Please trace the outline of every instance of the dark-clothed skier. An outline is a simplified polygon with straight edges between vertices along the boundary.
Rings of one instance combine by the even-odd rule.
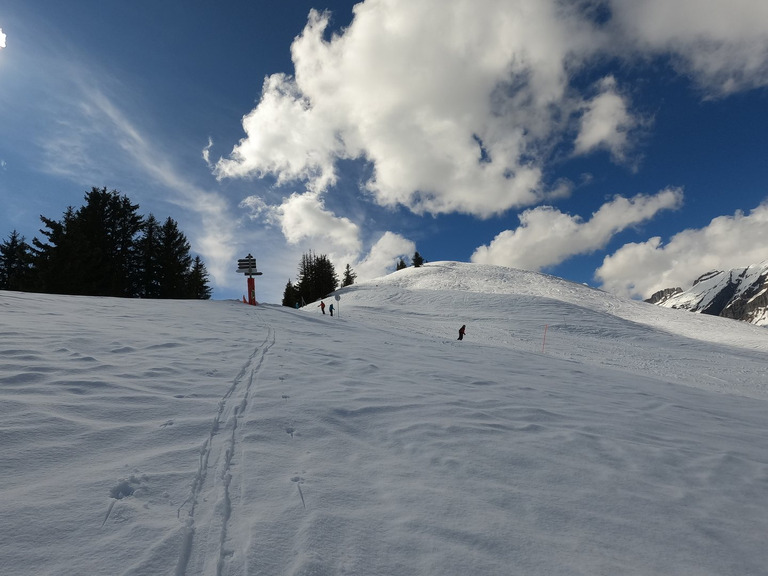
[[[465,334],[466,329],[466,325],[462,325],[460,329],[459,330],[459,335],[457,340],[462,341]]]

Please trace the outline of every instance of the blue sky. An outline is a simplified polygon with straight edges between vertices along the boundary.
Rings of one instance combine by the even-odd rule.
[[[215,298],[241,297],[246,280],[235,272],[237,259],[251,252],[258,261],[257,299],[278,302],[304,251],[328,254],[340,272],[348,262],[362,279],[382,275],[418,250],[425,259],[471,261],[538,270],[635,298],[672,286],[688,287],[703,272],[752,264],[768,259],[768,5],[761,0],[423,0],[242,2],[165,1],[151,2],[4,0],[0,14],[0,237],[18,229],[29,240],[39,235],[40,215],[57,218],[94,186],[118,190],[140,205],[141,213],[175,218],[210,271]]]

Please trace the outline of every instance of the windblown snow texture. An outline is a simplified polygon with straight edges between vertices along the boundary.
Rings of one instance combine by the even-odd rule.
[[[624,300],[548,276],[503,268],[444,262],[406,270],[340,291],[341,318],[321,315],[316,302],[301,310],[230,302],[122,300],[0,292],[0,458],[0,564],[3,574],[217,575],[532,575],[767,574],[768,420],[768,331],[751,325]],[[456,329],[463,323],[471,337],[456,343]]]

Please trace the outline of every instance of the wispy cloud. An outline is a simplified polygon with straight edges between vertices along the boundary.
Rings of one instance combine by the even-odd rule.
[[[129,182],[142,193],[154,192],[152,199],[154,203],[163,202],[181,207],[198,218],[187,218],[182,227],[189,236],[195,250],[201,253],[216,283],[223,282],[234,259],[233,223],[236,219],[232,214],[227,201],[217,192],[205,189],[185,176],[170,155],[156,143],[152,135],[129,118],[123,105],[108,93],[109,87],[104,85],[104,76],[98,77],[82,63],[67,65],[51,75],[51,85],[57,85],[56,96],[48,101],[43,113],[47,119],[56,118],[37,136],[42,153],[42,164],[47,172],[65,177],[81,185],[107,185],[118,180],[122,193]]]
[[[89,116],[104,129],[113,134],[115,140],[125,154],[144,175],[162,186],[167,192],[166,201],[180,206],[198,215],[202,226],[195,231],[195,242],[206,260],[210,273],[218,280],[222,280],[234,259],[233,217],[226,200],[219,193],[207,190],[184,177],[169,158],[144,135],[105,94],[91,87],[83,93],[87,99],[84,104]]]

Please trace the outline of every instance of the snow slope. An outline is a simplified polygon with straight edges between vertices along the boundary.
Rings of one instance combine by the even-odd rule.
[[[323,316],[315,304],[300,310],[226,302],[120,300],[0,292],[0,457],[0,570],[4,575],[55,574],[146,575],[433,575],[768,574],[768,517],[763,504],[768,497],[767,332],[752,325],[634,302],[544,275],[502,268],[445,262],[407,270],[341,291],[337,317]],[[467,324],[467,339],[456,342],[459,325]]]

